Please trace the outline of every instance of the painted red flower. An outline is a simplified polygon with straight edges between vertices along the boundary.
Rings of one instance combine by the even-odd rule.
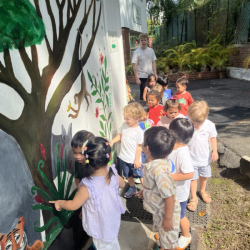
[[[45,160],[46,160],[46,153],[43,145],[41,143],[40,146],[40,150]]]
[[[36,202],[42,204],[43,202],[43,201],[40,197],[36,195],[35,197],[34,197]]]
[[[102,53],[100,53],[99,56],[99,61],[101,65],[102,65],[104,61],[104,57]]]
[[[60,151],[60,158],[62,161],[63,155],[63,144],[61,144]]]
[[[99,115],[99,107],[96,107],[95,111],[96,109],[95,115],[97,119]]]
[[[70,171],[71,170],[72,160],[71,158],[70,161],[68,163],[68,171]]]

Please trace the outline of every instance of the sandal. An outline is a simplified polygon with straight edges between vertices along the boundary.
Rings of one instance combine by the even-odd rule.
[[[200,195],[203,201],[203,202],[207,204],[211,202],[211,197],[206,191],[200,192],[202,191],[199,191],[199,195]]]
[[[195,201],[195,199],[190,199],[188,204],[187,205],[187,209],[193,212],[197,209],[198,201],[198,197]]]

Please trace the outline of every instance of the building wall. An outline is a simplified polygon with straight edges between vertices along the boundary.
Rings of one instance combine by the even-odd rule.
[[[237,48],[237,52],[229,57],[230,66],[234,67],[245,68],[245,66],[244,62],[246,58],[250,55],[250,44],[235,44],[235,45]],[[249,67],[250,69],[250,66]]]

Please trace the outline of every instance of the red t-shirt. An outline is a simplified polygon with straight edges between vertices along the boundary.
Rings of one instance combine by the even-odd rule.
[[[161,118],[162,117],[166,114],[163,110],[163,106],[159,105],[155,107],[149,107],[149,119],[153,120],[155,125],[156,125]]]
[[[187,111],[189,106],[193,103],[193,99],[190,93],[186,91],[187,92],[183,94],[179,94],[177,91],[174,95],[178,98],[178,102],[179,102],[181,106],[181,110],[178,112],[180,113],[186,116],[187,116]]]

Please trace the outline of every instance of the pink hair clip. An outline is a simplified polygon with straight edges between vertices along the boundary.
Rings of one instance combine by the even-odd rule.
[[[169,99],[172,100],[176,100],[178,99],[174,96],[173,96]]]
[[[86,144],[88,143],[88,140],[86,140],[82,147],[82,154],[84,154],[84,151],[87,150]]]
[[[85,156],[86,159],[90,157],[89,156],[87,153]]]
[[[107,153],[106,156],[108,158],[111,156]]]

